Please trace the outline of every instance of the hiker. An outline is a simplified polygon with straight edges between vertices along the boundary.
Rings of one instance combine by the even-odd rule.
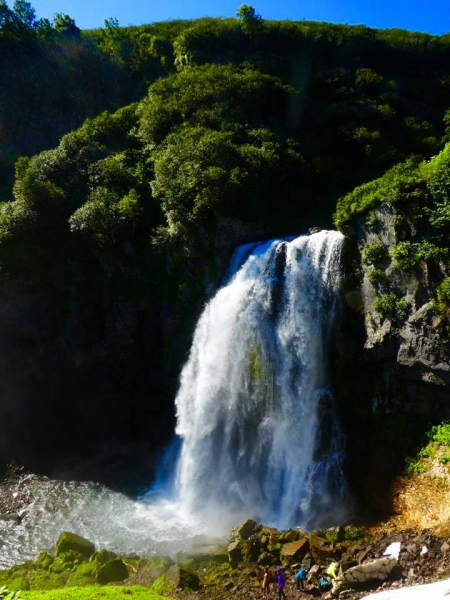
[[[282,598],[285,600],[287,600],[286,597],[284,590],[285,584],[285,578],[281,568],[277,568],[276,570],[277,576],[278,596],[279,600]]]
[[[304,583],[304,582],[306,578],[306,569],[302,566],[296,574],[295,573],[295,578],[297,590],[300,590],[300,585],[301,589],[305,590]]]
[[[337,577],[337,571],[339,566],[337,562],[332,562],[329,566],[326,571],[326,574],[330,576],[332,579],[336,579]]]
[[[321,576],[319,580],[319,586],[321,591],[325,591],[331,588],[331,583],[327,577],[323,576]]]
[[[270,595],[270,575],[268,567],[265,567],[264,572],[262,588],[263,592],[263,598],[264,598],[268,599]]]

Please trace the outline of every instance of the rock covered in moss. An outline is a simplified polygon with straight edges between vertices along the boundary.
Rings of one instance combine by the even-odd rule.
[[[128,576],[128,570],[124,562],[120,558],[116,558],[116,559],[106,562],[100,566],[96,572],[96,578],[99,583],[104,584],[121,581],[125,580]]]
[[[95,552],[90,556],[89,561],[91,562],[95,562],[99,564],[103,564],[107,562],[115,559],[119,557],[118,556],[117,554],[111,551],[104,549],[97,552]]]
[[[36,568],[39,569],[48,570],[54,561],[53,557],[46,551],[42,551],[39,555],[34,564],[35,564]]]
[[[193,571],[181,565],[172,565],[165,575],[165,583],[168,588],[184,590],[189,590],[196,591],[200,589],[200,581],[198,575]]]
[[[86,562],[77,566],[72,572],[67,582],[67,587],[73,586],[82,587],[90,585],[93,585],[98,582],[95,578],[95,573],[98,566],[96,563]]]
[[[31,589],[30,588],[30,584],[26,578],[24,577],[18,577],[9,582],[8,583],[8,589],[12,591],[27,590]]]
[[[263,528],[256,521],[249,519],[244,521],[241,525],[234,529],[232,533],[232,537],[239,538],[244,540],[248,540],[252,536],[259,532]]]
[[[55,557],[59,556],[60,554],[72,551],[79,553],[89,558],[95,551],[95,546],[93,543],[79,535],[69,532],[62,532],[55,547]]]
[[[244,545],[242,540],[236,540],[231,543],[228,547],[227,551],[229,559],[230,564],[234,566],[243,561],[243,551]]]

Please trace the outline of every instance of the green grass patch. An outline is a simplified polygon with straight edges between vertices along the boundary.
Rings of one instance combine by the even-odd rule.
[[[148,588],[140,586],[92,586],[80,588],[75,587],[53,590],[45,590],[25,591],[21,592],[21,596],[22,600],[124,600],[124,598],[129,598],[135,600],[162,600],[163,597]]]
[[[431,461],[437,457],[440,463],[447,465],[450,463],[450,456],[447,450],[450,450],[450,422],[442,422],[441,424],[433,426],[426,432],[426,436],[428,443],[417,452],[415,456],[406,458],[406,473],[412,475],[427,472]]]

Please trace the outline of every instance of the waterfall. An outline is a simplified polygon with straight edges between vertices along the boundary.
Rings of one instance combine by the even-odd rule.
[[[329,354],[331,329],[338,304],[339,265],[342,236],[339,232],[321,232],[313,235],[242,246],[236,250],[226,282],[204,309],[196,328],[189,358],[182,372],[179,392],[177,396],[177,439],[165,456],[160,474],[148,496],[135,501],[90,482],[63,482],[26,476],[17,483],[17,495],[27,490],[32,501],[23,512],[21,523],[0,520],[0,569],[35,558],[41,550],[53,548],[61,531],[72,531],[90,539],[100,548],[110,549],[121,554],[136,553],[143,556],[156,552],[174,555],[181,550],[188,549],[195,534],[210,532],[224,534],[245,518],[256,517],[266,524],[283,528],[300,525],[308,529],[342,522],[350,503],[342,468],[344,441],[335,410],[330,381]],[[174,477],[167,474],[174,469]]]
[[[336,415],[330,385],[329,350],[331,329],[336,310],[342,236],[338,231],[324,231],[311,235],[239,247],[232,260],[228,280],[204,309],[196,328],[189,358],[182,372],[180,388],[176,399],[177,413],[177,433],[183,440],[176,476],[176,496],[184,512],[190,514],[200,513],[206,522],[223,524],[225,528],[251,516],[279,527],[323,525],[341,519],[349,503],[347,488],[342,472],[343,438]]]

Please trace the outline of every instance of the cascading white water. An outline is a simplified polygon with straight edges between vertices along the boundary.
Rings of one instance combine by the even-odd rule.
[[[182,372],[180,389],[176,400],[178,421],[177,431],[183,442],[177,473],[176,488],[179,502],[187,513],[201,513],[207,521],[228,527],[243,517],[254,516],[274,525],[287,526],[323,523],[344,510],[348,501],[346,484],[341,474],[342,440],[336,420],[330,388],[328,358],[330,329],[336,306],[342,236],[339,232],[322,232],[287,240],[275,240],[238,249],[233,259],[229,281],[207,305],[197,325],[189,359]]]
[[[330,389],[328,356],[330,331],[336,307],[342,234],[336,232],[322,232],[312,235],[238,247],[231,263],[228,280],[206,307],[197,325],[189,359],[182,373],[180,389],[176,400],[178,415],[177,433],[183,441],[173,487],[158,479],[158,490],[174,490],[172,499],[155,499],[154,495],[137,502],[92,483],[60,482],[26,477],[17,484],[28,489],[31,500],[20,524],[0,520],[0,569],[35,557],[42,549],[51,549],[63,529],[88,537],[99,547],[123,553],[135,552],[142,556],[157,552],[173,554],[189,546],[191,537],[202,532],[226,533],[243,518],[258,517],[265,523],[283,527],[298,525],[315,527],[340,522],[350,504],[341,468],[343,443]]]

